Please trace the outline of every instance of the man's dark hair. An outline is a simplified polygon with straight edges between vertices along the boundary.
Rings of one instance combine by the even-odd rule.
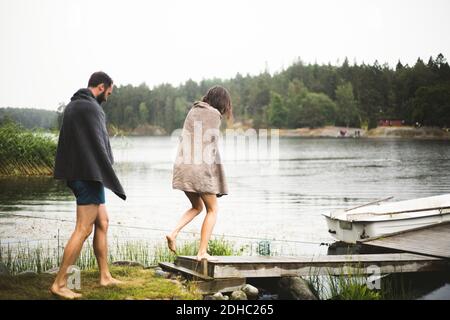
[[[105,86],[105,88],[108,88],[112,86],[113,82],[113,81],[110,76],[109,76],[104,72],[100,71],[92,74],[90,78],[88,83],[88,87],[93,88],[97,87],[98,85],[103,83]]]

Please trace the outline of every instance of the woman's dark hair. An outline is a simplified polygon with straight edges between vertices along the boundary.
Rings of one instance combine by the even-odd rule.
[[[224,87],[220,86],[215,86],[210,88],[206,94],[202,99],[202,101],[207,103],[219,111],[222,115],[226,115],[227,118],[230,119],[232,115],[232,108],[231,97],[228,91]]]
[[[111,87],[113,83],[113,81],[110,76],[105,73],[105,72],[100,71],[92,74],[90,78],[88,83],[88,87],[93,88],[94,88],[103,83],[107,89],[108,88]]]

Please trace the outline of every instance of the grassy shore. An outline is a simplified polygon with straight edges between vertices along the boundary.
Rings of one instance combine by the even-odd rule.
[[[97,300],[142,300],[149,299],[170,300],[174,299],[179,300],[194,300],[202,298],[193,285],[174,279],[167,279],[156,276],[153,269],[145,269],[141,267],[121,267],[113,266],[110,271],[114,277],[124,282],[124,284],[111,287],[101,287],[98,282],[99,276],[97,270],[83,270],[80,277],[81,287],[79,291],[83,295],[82,299]],[[0,300],[15,300],[19,299],[34,300],[60,299],[50,293],[49,289],[55,277],[53,274],[41,274],[25,273],[27,274],[12,276],[0,276]]]
[[[168,250],[165,244],[155,245],[142,241],[130,241],[121,243],[117,242],[110,246],[109,260],[113,276],[126,283],[122,285],[106,288],[100,286],[96,259],[91,246],[85,245],[76,263],[81,271],[81,291],[84,299],[112,299],[116,300],[131,299],[167,299],[201,299],[202,295],[197,291],[194,284],[179,278],[166,279],[155,275],[155,267],[162,261],[174,261],[175,255]],[[0,275],[0,299],[57,299],[48,290],[54,278],[55,268],[59,266],[63,251],[51,246],[42,244],[34,245],[27,243],[21,243],[10,245],[0,243],[0,264],[7,270],[9,274]],[[235,248],[233,243],[220,238],[210,240],[208,252],[212,255],[239,255],[243,251]],[[179,244],[179,255],[195,255],[198,249],[198,241],[192,241]],[[112,262],[123,261],[131,262],[137,266],[117,266]]]
[[[450,140],[450,132],[439,128],[433,127],[423,127],[419,128],[404,126],[402,127],[379,127],[371,130],[367,132],[367,137],[372,138],[393,138],[416,139],[421,139],[428,140],[426,139],[441,140]]]
[[[4,265],[9,272],[14,275],[27,271],[42,273],[46,271],[59,266],[63,253],[63,249],[60,243],[55,246],[48,243],[42,243],[34,244],[26,243],[4,244],[0,242],[0,264]],[[112,263],[118,261],[130,261],[138,263],[145,267],[157,266],[159,262],[173,262],[176,257],[167,247],[166,244],[155,244],[144,241],[126,241],[122,242],[116,241],[109,246],[109,262]],[[215,256],[242,255],[243,247],[236,248],[234,243],[219,237],[210,240],[209,245],[208,253]],[[82,270],[90,270],[96,268],[97,264],[95,255],[92,247],[90,243],[86,243],[81,252],[76,264]],[[193,256],[197,254],[199,241],[179,242],[177,251],[179,255]]]

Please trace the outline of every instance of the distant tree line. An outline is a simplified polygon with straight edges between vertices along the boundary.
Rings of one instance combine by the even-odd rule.
[[[402,120],[407,124],[419,123],[425,126],[450,127],[450,67],[443,55],[439,54],[436,58],[430,57],[426,63],[419,57],[413,66],[405,65],[399,61],[394,70],[386,64],[380,65],[376,60],[372,65],[351,63],[346,58],[341,66],[310,64],[306,64],[299,60],[286,69],[272,75],[268,71],[255,76],[237,74],[233,79],[210,79],[197,82],[190,80],[176,87],[169,84],[161,84],[150,89],[145,83],[138,86],[127,85],[116,87],[114,92],[104,107],[108,123],[121,130],[129,131],[141,126],[153,126],[161,127],[168,133],[177,128],[182,127],[184,119],[192,103],[201,98],[211,86],[218,84],[227,87],[232,95],[235,121],[250,124],[255,128],[266,127],[288,128],[315,127],[330,125],[375,128],[380,119],[389,119]],[[8,109],[0,109],[0,120],[7,115],[28,128],[37,127],[51,128],[61,124],[61,116],[57,117],[55,112],[29,109]],[[64,108],[64,103],[57,108],[60,115]]]
[[[284,128],[315,127],[331,125],[375,128],[379,119],[395,119],[404,120],[406,124],[420,124],[430,126],[450,126],[450,67],[443,55],[439,54],[436,58],[431,57],[427,63],[419,58],[413,66],[405,65],[399,61],[394,70],[386,64],[380,65],[376,60],[372,65],[355,63],[351,66],[346,58],[341,66],[305,64],[300,60],[281,72],[272,75],[267,72],[254,76],[237,74],[234,78],[226,80],[216,79],[204,80],[198,83],[191,79],[177,87],[167,84],[163,84],[150,89],[144,84],[136,87],[130,85],[117,87],[105,106],[108,121],[119,128],[132,129],[143,124],[162,126],[167,132],[182,127],[184,118],[193,102],[201,98],[212,85],[221,84],[229,89],[233,99],[235,121],[250,121],[254,127],[275,127]]]
[[[58,113],[54,111],[36,109],[28,108],[9,108],[0,108],[0,124],[12,121],[18,123],[23,127],[28,129],[41,128],[52,130],[58,127],[57,119],[58,117]]]

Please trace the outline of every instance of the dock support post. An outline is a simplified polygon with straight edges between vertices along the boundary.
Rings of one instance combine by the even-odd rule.
[[[201,267],[202,273],[204,276],[208,276],[208,268],[207,259],[202,259],[201,262]]]

